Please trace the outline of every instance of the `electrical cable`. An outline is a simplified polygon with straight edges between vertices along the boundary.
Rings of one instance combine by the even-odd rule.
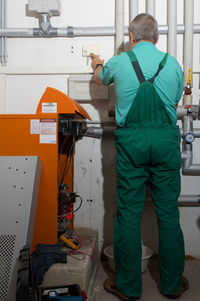
[[[61,178],[60,163],[60,157],[62,153],[62,151],[67,140],[68,140],[69,136],[70,135],[67,135],[64,140],[61,147],[58,158],[58,185],[59,187],[60,178]]]
[[[78,198],[76,197],[80,198],[80,203],[78,207],[79,208],[77,208],[74,210],[65,214],[59,215],[58,214],[57,218],[62,218],[67,216],[76,212],[80,209],[81,206],[83,201],[81,197],[82,196],[77,195],[73,197]]]
[[[69,157],[68,162],[65,166],[65,168],[63,172],[63,175],[61,185],[64,180],[68,172],[69,168],[71,164],[72,156],[73,150],[74,152],[75,141],[74,141],[71,147]]]
[[[69,167],[71,163],[72,155],[74,149],[75,143],[75,141],[74,141],[73,142],[70,149],[69,154],[68,160],[66,160],[65,165],[63,170],[63,174],[59,184],[59,186],[60,188],[67,174]],[[73,141],[74,139],[74,138],[73,136]]]
[[[80,240],[82,239],[79,239],[80,243],[80,249],[83,245],[83,241],[85,241],[89,240],[91,244],[91,249],[92,249],[91,254],[88,253],[83,251],[79,251],[75,250],[77,251],[71,251],[73,250],[66,251],[69,252],[71,254],[82,254],[86,256],[86,255],[92,258],[91,259],[95,258],[94,257],[94,246],[93,242],[91,238],[83,238],[85,239]]]

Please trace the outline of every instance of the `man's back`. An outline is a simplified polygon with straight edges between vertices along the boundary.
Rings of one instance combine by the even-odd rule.
[[[139,87],[139,82],[133,69],[128,56],[124,51],[121,55],[113,57],[106,63],[104,67],[99,73],[99,79],[103,84],[107,85],[114,81],[117,96],[116,103],[116,121],[119,126],[123,126],[128,112]],[[168,57],[165,67],[156,78],[154,84],[155,88],[165,105],[169,113],[173,123],[176,124],[177,120],[175,106],[181,98],[183,87],[183,79],[181,67],[173,57],[169,56]],[[157,49],[154,44],[147,42],[141,42],[136,44],[133,50],[137,58],[145,78],[148,80],[156,73],[158,66],[165,54]]]

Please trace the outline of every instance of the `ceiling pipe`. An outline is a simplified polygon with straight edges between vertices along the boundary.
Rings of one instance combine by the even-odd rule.
[[[189,68],[193,68],[193,30],[194,10],[194,0],[185,0],[184,3],[184,22],[185,26],[184,39],[184,69],[184,86],[185,88],[187,84],[188,74]]]
[[[17,38],[46,37],[44,38],[57,37],[66,37],[70,38],[88,36],[86,37],[105,36],[115,36],[116,32],[115,27],[75,27],[70,26],[63,28],[55,28],[51,27],[48,32],[49,33],[45,33],[39,28],[21,28],[17,29],[13,28],[6,28],[0,29],[0,37]],[[159,34],[164,35],[168,35],[168,27],[169,26],[165,25],[158,26]],[[184,25],[177,25],[177,34],[184,34],[185,29]],[[196,34],[200,33],[200,24],[195,24],[193,27],[193,33]],[[129,34],[127,25],[124,28],[124,35],[128,36]]]
[[[146,12],[154,17],[155,17],[155,0],[146,0]]]
[[[177,56],[177,29],[176,31],[177,23],[177,0],[168,0],[167,3],[167,9],[168,27],[168,36],[167,51],[168,53],[176,58]]]
[[[121,53],[124,49],[124,0],[115,0],[115,26],[116,30],[115,41],[115,55],[117,55]]]
[[[129,23],[133,22],[132,21],[138,13],[139,9],[139,5],[138,0],[129,0]]]

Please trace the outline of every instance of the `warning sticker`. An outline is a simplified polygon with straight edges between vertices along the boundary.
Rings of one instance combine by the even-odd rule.
[[[56,144],[56,135],[46,135],[40,134],[40,143],[43,144]]]
[[[42,113],[57,113],[57,103],[42,103]]]
[[[39,134],[40,132],[40,120],[38,119],[33,119],[31,120],[30,121],[30,134]]]
[[[56,119],[41,119],[40,122],[40,143],[43,143],[56,144]]]

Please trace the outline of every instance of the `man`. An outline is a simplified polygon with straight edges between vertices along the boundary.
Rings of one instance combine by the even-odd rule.
[[[117,192],[117,202],[118,208],[115,219],[114,232],[114,249],[116,272],[116,282],[108,278],[104,283],[104,288],[109,292],[116,295],[122,300],[136,300],[142,295],[141,258],[141,218],[145,199],[146,183],[150,183],[151,193],[154,207],[157,215],[159,234],[159,245],[160,293],[171,299],[178,298],[184,290],[188,289],[188,281],[183,277],[184,263],[184,240],[179,221],[178,198],[180,194],[180,171],[181,165],[180,142],[180,131],[176,125],[177,119],[176,107],[181,97],[183,89],[183,80],[181,68],[175,58],[158,50],[155,45],[158,40],[158,28],[156,20],[150,14],[139,14],[132,22],[129,27],[130,41],[132,48],[130,52],[121,54],[112,58],[103,67],[103,61],[93,54],[91,56],[95,79],[98,84],[108,85],[114,82],[116,93],[116,122],[118,126],[115,132],[115,143],[117,150],[117,171],[118,175]]]

